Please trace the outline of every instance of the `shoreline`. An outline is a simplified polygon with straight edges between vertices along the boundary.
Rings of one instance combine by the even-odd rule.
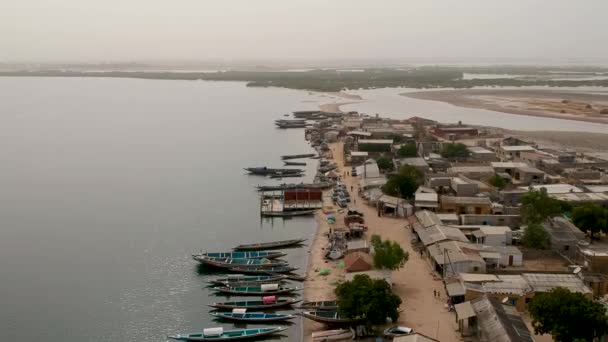
[[[571,105],[577,102],[581,105],[593,102],[593,107],[597,106],[602,109],[606,109],[608,105],[608,95],[579,93],[561,90],[524,90],[502,89],[460,89],[458,90],[442,90],[409,92],[398,94],[401,96],[424,100],[441,102],[464,108],[483,109],[510,114],[560,119],[593,123],[608,124],[608,114],[588,113]],[[564,113],[556,112],[556,110],[564,109]],[[570,101],[565,103],[559,101]]]

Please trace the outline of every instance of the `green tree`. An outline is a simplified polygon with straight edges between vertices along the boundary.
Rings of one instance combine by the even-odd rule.
[[[422,173],[414,167],[407,165],[401,167],[398,174],[390,176],[387,182],[382,188],[383,192],[389,195],[405,198],[412,198],[416,190],[422,183],[424,179]]]
[[[371,239],[371,242],[374,248],[374,267],[379,268],[393,270],[403,267],[409,258],[409,254],[401,248],[399,244],[390,240],[383,241],[378,235],[374,234]]]
[[[592,237],[596,233],[608,231],[608,210],[596,204],[588,203],[574,208],[572,212],[572,220],[574,224],[584,232],[589,232]]]
[[[376,325],[385,324],[387,316],[394,321],[398,320],[399,314],[398,309],[402,301],[399,297],[393,293],[390,284],[382,279],[372,279],[367,275],[356,275],[352,281],[343,282],[336,287],[335,292],[340,313],[350,318],[359,318],[364,320],[367,324]]]
[[[376,159],[376,163],[377,163],[379,169],[385,171],[392,170],[394,167],[392,159],[383,155],[381,155]]]
[[[417,156],[417,149],[415,144],[413,143],[409,143],[407,144],[403,144],[397,151],[397,155],[402,158],[415,157]]]
[[[603,305],[590,299],[579,293],[574,293],[564,288],[557,288],[547,292],[536,295],[530,302],[528,307],[532,320],[532,324],[536,333],[541,334],[549,333],[553,335],[554,339],[559,342],[572,342],[576,340],[592,341],[608,332],[608,318],[606,315],[606,310]]]
[[[466,145],[459,143],[451,143],[449,144],[444,144],[441,151],[441,156],[445,158],[452,159],[460,159],[467,158],[470,153]]]
[[[494,175],[489,179],[489,183],[500,190],[504,189],[509,182],[508,181],[508,180],[498,175]]]
[[[523,245],[529,248],[538,249],[546,249],[549,244],[549,235],[541,225],[540,223],[532,222],[534,223],[529,223],[525,230],[521,241]]]
[[[527,193],[523,195],[521,202],[522,204],[521,209],[522,217],[526,223],[540,223],[545,219],[562,213],[562,207],[560,201],[551,197],[549,197],[545,188],[541,188],[538,190],[530,189]]]

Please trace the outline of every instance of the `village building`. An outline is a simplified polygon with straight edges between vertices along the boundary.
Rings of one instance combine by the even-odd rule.
[[[451,180],[450,185],[456,196],[461,197],[471,197],[477,195],[479,192],[479,185],[476,183],[466,179],[465,177],[452,177]]]
[[[500,160],[505,161],[519,160],[522,152],[537,151],[534,147],[527,145],[518,145],[512,146],[500,145],[497,150],[497,155]]]
[[[370,246],[367,240],[363,239],[360,239],[356,240],[351,240],[347,242],[347,254],[358,252],[369,253],[370,251]]]
[[[394,159],[393,162],[396,170],[398,170],[403,166],[408,165],[413,167],[420,171],[421,173],[425,174],[429,172],[430,168],[427,162],[424,158],[416,157],[412,157],[410,158],[404,158]]]
[[[442,148],[444,143],[443,142],[435,141],[417,141],[416,146],[417,144],[418,155],[419,155],[423,157],[427,157],[432,153],[438,153],[440,152]]]
[[[542,226],[549,235],[551,249],[569,260],[574,260],[578,249],[579,242],[585,241],[587,235],[583,232],[565,217],[552,217],[554,218],[549,218],[543,222]]]
[[[486,148],[478,146],[471,146],[473,147],[468,147],[468,149],[470,153],[470,158],[472,161],[483,162],[492,162],[497,160],[497,157],[495,152]]]
[[[511,215],[505,214],[501,215],[483,214],[461,214],[460,217],[462,225],[480,225],[503,226],[508,226],[512,229],[519,229],[522,223],[522,219],[520,215]]]
[[[346,255],[345,260],[345,270],[348,272],[358,272],[367,271],[372,269],[373,262],[371,257],[369,254],[361,252],[354,252]]]
[[[513,174],[512,180],[514,184],[523,184],[527,185],[534,184],[540,184],[544,182],[545,176],[545,172],[534,167],[526,166],[524,167],[517,167]]]
[[[369,157],[369,153],[364,151],[351,151],[349,156],[347,156],[347,161],[349,165],[359,165],[364,163]]]
[[[356,150],[369,152],[371,154],[375,154],[382,153],[391,152],[393,141],[392,139],[359,139],[357,145],[359,149]]]
[[[521,316],[512,306],[504,305],[499,299],[483,296],[468,302],[462,303],[455,305],[456,317],[459,328],[463,336],[474,335],[479,342],[534,342],[532,334],[526,325]]]
[[[440,201],[440,210],[444,212],[462,214],[490,214],[492,209],[492,203],[490,199],[486,197],[465,197],[445,196],[441,196]]]
[[[506,246],[512,244],[512,230],[507,226],[495,226],[484,225],[480,226],[477,226],[478,230],[473,231],[474,242],[480,244],[492,246]]]
[[[404,199],[384,194],[377,198],[376,201],[378,209],[384,214],[382,215],[388,215],[396,217],[407,217],[413,215],[414,211],[414,207],[410,204]]]
[[[416,211],[423,210],[437,211],[439,207],[439,195],[434,192],[429,193],[423,192],[415,192],[415,198],[414,203]]]
[[[459,215],[452,213],[437,213],[436,215],[439,219],[443,225],[459,225],[460,223],[460,219]]]
[[[453,166],[447,170],[448,174],[453,175],[463,175],[469,178],[479,180],[483,179],[487,179],[494,175],[495,171],[493,167],[488,165],[486,166],[482,165],[478,166],[471,166],[460,165],[456,166]]]
[[[380,177],[380,170],[375,160],[373,159],[367,159],[363,164],[363,165],[358,166],[355,168],[358,179],[376,178]]]
[[[459,273],[486,273],[486,261],[480,256],[479,249],[473,244],[467,242],[453,241],[444,241],[426,247],[431,264],[432,269],[446,277],[446,275],[456,275]]]
[[[433,135],[452,141],[461,139],[466,138],[474,137],[479,135],[479,132],[477,128],[463,126],[457,125],[459,126],[441,126],[435,127],[432,131]]]
[[[413,230],[418,241],[422,242],[424,246],[428,246],[439,242],[446,241],[454,241],[467,242],[469,241],[460,229],[452,227],[440,225],[432,225],[427,227],[423,227],[420,223],[415,223],[413,226]]]

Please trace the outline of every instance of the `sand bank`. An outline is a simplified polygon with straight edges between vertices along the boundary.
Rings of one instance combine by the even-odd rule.
[[[599,92],[593,94],[562,90],[542,90],[492,89],[467,89],[463,90],[444,90],[404,93],[400,95],[419,99],[446,102],[460,107],[484,109],[512,114],[547,117],[608,124],[608,114],[602,114],[608,112],[608,92]]]

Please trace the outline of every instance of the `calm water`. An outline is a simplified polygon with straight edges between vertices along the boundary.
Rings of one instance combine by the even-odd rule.
[[[195,262],[190,260],[191,252],[226,250],[238,243],[312,236],[315,222],[309,218],[268,221],[260,221],[258,196],[253,187],[265,179],[244,174],[243,167],[264,164],[280,166],[279,155],[311,152],[303,137],[303,130],[278,130],[271,122],[291,110],[312,109],[329,98],[293,90],[248,88],[242,83],[138,80],[101,78],[0,78],[0,219],[0,329],[3,341],[163,341],[168,333],[194,331],[217,324],[209,318],[207,304],[219,300],[202,287],[207,276],[198,274]],[[420,115],[452,122],[482,119],[479,123],[514,128],[596,131],[603,125],[534,118],[460,108],[436,102],[396,97],[397,90],[363,91],[364,97],[374,100],[353,106],[366,112],[401,117]],[[293,249],[288,258],[295,267],[304,267],[307,249]],[[301,332],[298,319],[287,333],[290,340],[298,340]]]
[[[2,165],[0,172],[0,329],[3,341],[163,341],[168,333],[195,331],[220,324],[211,321],[207,304],[223,297],[210,296],[190,254],[199,250],[222,251],[241,243],[312,236],[315,221],[310,217],[288,220],[260,221],[259,200],[253,186],[263,182],[263,178],[245,175],[242,167],[265,164],[280,166],[279,155],[312,152],[303,139],[303,130],[275,130],[272,120],[290,111],[315,106],[304,102],[307,93],[280,89],[250,89],[239,83],[223,83],[113,79],[52,79],[0,78],[0,158]],[[307,248],[291,249],[289,259],[296,267],[304,267]],[[299,323],[286,332],[294,339],[300,339]]]

